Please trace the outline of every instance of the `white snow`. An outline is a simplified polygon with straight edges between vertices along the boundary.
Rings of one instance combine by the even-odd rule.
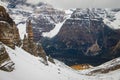
[[[19,24],[20,22],[24,22],[29,18],[27,17],[26,17],[21,14],[17,15],[19,14],[12,14],[11,16],[13,20],[14,20],[16,24]],[[16,10],[13,10],[13,12],[16,12]]]
[[[43,64],[40,57],[35,57],[28,53],[22,49],[18,47],[15,48],[15,50],[12,49],[6,46],[5,45],[6,50],[8,53],[11,59],[15,64],[15,70],[11,72],[7,72],[0,70],[0,80],[120,80],[120,69],[115,71],[110,72],[106,74],[97,74],[93,76],[88,76],[84,74],[82,73],[84,72],[79,72],[74,70],[67,66],[63,63],[57,60],[55,60],[55,63],[57,64],[53,64],[49,62],[48,63],[49,65],[48,66]],[[116,59],[112,61],[106,63],[100,66],[102,67],[106,67],[107,68],[106,66],[108,66],[113,63],[119,63],[120,61],[119,57],[118,59]],[[92,69],[100,68],[100,67],[96,67]],[[89,68],[88,70],[85,72],[89,72]]]
[[[104,18],[103,22],[109,26],[110,28],[115,29],[120,29],[120,20],[118,19],[112,22],[108,19],[106,18]]]
[[[65,13],[69,15],[71,15],[75,9],[70,10],[70,9],[66,10],[65,9]],[[72,10],[73,10],[73,11],[72,12]]]
[[[56,24],[55,28],[49,32],[46,32],[42,33],[43,38],[44,37],[47,37],[52,38],[58,34],[58,33],[65,21],[64,21],[61,23]]]
[[[0,80],[120,80],[120,69],[106,74],[97,74],[94,76],[88,76],[84,74],[86,73],[92,71],[88,69],[87,71],[79,72],[73,70],[61,62],[55,60],[56,64],[53,64],[49,62],[49,64],[48,66],[44,65],[41,61],[41,58],[37,57],[35,57],[31,55],[22,49],[17,47],[16,48],[15,50],[12,49],[6,46],[5,47],[11,59],[15,64],[15,70],[9,73],[4,71],[0,70]],[[22,39],[24,38],[24,34],[26,34],[26,24],[21,23],[19,22],[25,21],[28,19],[22,15],[19,15],[15,14],[11,16],[13,17],[15,22],[17,22],[20,35],[21,40]],[[51,38],[57,35],[59,32],[62,26],[67,19],[70,18],[70,17],[72,13],[70,10],[67,10],[66,13],[67,13],[67,17],[63,22],[56,24],[55,28],[49,32],[46,32],[42,34],[44,37],[48,37]],[[111,28],[118,29],[120,29],[119,27],[120,21],[120,12],[116,14],[115,15],[116,21],[115,19],[112,23],[109,19],[105,18],[104,21],[106,24],[112,26]],[[110,66],[111,61],[107,63],[102,65],[94,68],[92,69],[98,69],[104,67]],[[27,3],[36,4],[38,0],[27,0]],[[7,6],[7,4],[3,3],[0,0],[0,5],[5,6]],[[119,58],[115,61],[119,62],[120,59]],[[26,8],[26,10],[29,9],[28,11],[32,8]],[[17,9],[12,12],[17,11]],[[118,64],[117,62],[116,64]],[[19,23],[21,24],[18,24]]]
[[[115,20],[111,21],[107,18],[105,17],[104,16],[104,20],[103,20],[105,24],[107,24],[110,28],[115,29],[120,29],[120,11],[118,12],[117,12],[113,14],[111,15],[113,15]],[[110,15],[110,11],[108,11],[109,13]]]
[[[56,65],[49,62],[49,65],[47,66],[40,62],[40,59],[42,58],[36,57],[35,57],[26,52],[20,48],[16,47],[15,51],[10,48],[6,46],[5,45],[7,52],[8,52],[11,59],[15,64],[15,70],[12,72],[5,72],[0,70],[0,80],[119,80],[120,78],[120,70],[114,71],[107,74],[99,74],[95,76],[90,76],[82,75],[82,74],[75,71],[70,68],[64,64],[56,60],[55,59]],[[118,61],[119,61],[119,59],[115,60]]]
[[[8,3],[5,3],[0,1],[0,5],[3,6],[4,6],[4,7],[7,11],[7,7]]]
[[[20,24],[19,23],[17,27],[19,31],[20,37],[22,40],[24,39],[24,35],[27,35],[26,30],[26,24],[24,23],[25,24],[21,23]]]
[[[66,67],[66,65],[64,68],[64,64],[61,64],[58,60],[56,64],[56,65],[49,62],[49,65],[47,66],[45,65],[41,62],[40,61],[41,58],[37,57],[35,57],[26,52],[20,48],[16,47],[16,48],[17,49],[13,50],[10,48],[6,46],[6,49],[9,54],[9,55],[11,59],[15,64],[15,69],[14,71],[7,73],[9,72],[5,72],[0,70],[0,80],[83,80],[85,78],[89,80],[88,78],[91,78],[89,77],[78,74],[77,73],[77,72],[73,70]],[[91,79],[93,80],[92,77]]]
[[[26,2],[34,5],[40,3],[38,2],[42,2],[39,0],[27,0]]]
[[[66,19],[62,22],[60,22],[56,24],[54,29],[49,32],[46,32],[42,33],[42,36],[45,37],[52,38],[56,36],[59,32],[66,20],[70,18],[72,13],[72,11],[68,10],[66,12],[67,14]]]
[[[104,74],[100,73],[94,73],[94,75],[96,78],[96,80],[97,80],[101,79],[99,80],[120,80],[120,69],[116,69],[118,70],[111,71],[107,73],[102,73]],[[107,69],[114,66],[119,65],[120,65],[120,57],[115,59],[114,59],[103,64],[99,66],[91,68],[86,70],[80,71],[80,73],[85,75],[86,74],[90,73],[92,71],[102,69]],[[98,78],[99,78],[99,79],[98,79]]]

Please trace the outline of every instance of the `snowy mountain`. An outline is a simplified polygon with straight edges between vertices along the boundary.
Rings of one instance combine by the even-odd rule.
[[[5,8],[7,8],[9,3],[4,3],[0,1],[1,6],[0,5],[0,80],[41,80],[49,80],[47,79],[54,80],[119,80],[120,78],[119,74],[120,70],[120,59],[118,58],[117,58],[102,65],[85,71],[76,71],[72,69],[63,63],[55,59],[50,58],[50,56],[46,56],[46,54],[40,43],[36,44],[33,40],[34,35],[32,30],[32,24],[30,20],[31,18],[33,21],[33,17],[38,18],[35,16],[39,13],[38,9],[36,14],[31,10],[35,9],[34,5],[27,4],[23,5],[19,4],[15,6],[15,8],[11,7],[14,9],[8,8],[6,13]],[[56,38],[56,36],[59,38],[58,36],[61,36],[61,30],[66,30],[63,32],[71,30],[66,26],[72,27],[73,26],[72,30],[77,29],[79,29],[79,28],[76,28],[81,20],[85,22],[87,19],[88,23],[85,24],[83,23],[85,26],[86,24],[85,29],[85,32],[88,27],[92,28],[92,29],[87,29],[87,33],[90,31],[97,31],[97,29],[95,30],[89,25],[90,23],[92,26],[94,22],[99,22],[100,25],[94,24],[98,29],[99,31],[99,25],[101,29],[101,18],[93,18],[92,13],[87,14],[86,16],[86,11],[85,9],[85,13],[76,17],[76,13],[80,10],[72,12],[72,10],[66,12],[67,15],[63,16],[64,12],[54,10],[49,4],[49,7],[40,8],[40,12],[42,11],[43,13],[47,11],[48,12],[45,16],[41,13],[44,17],[42,17],[43,19],[47,14],[47,16],[54,13],[59,15],[59,19],[55,17],[57,15],[52,15],[54,16],[52,21],[49,17],[45,18],[47,20],[56,25],[53,29],[54,30],[48,30],[51,31],[47,33],[44,31],[43,35],[52,39],[52,37]],[[95,44],[91,45],[88,50],[93,51],[91,52],[95,54],[93,55],[97,55],[96,52],[99,52],[99,46],[98,41],[94,40]],[[119,46],[120,42],[119,42],[113,47],[113,51],[116,55],[119,51]],[[111,32],[115,30],[111,29],[112,28],[106,25],[104,27]],[[64,47],[66,50],[69,48],[73,48],[74,49],[71,45],[70,47],[70,42],[64,45],[66,45],[67,45],[67,49],[66,48],[66,46]],[[59,47],[56,43],[54,48],[59,49]],[[66,34],[64,34],[64,41],[66,41]],[[73,35],[71,31],[70,35],[75,39]],[[69,55],[75,58],[77,56]],[[50,14],[48,10],[48,9],[51,9]],[[84,30],[80,25],[80,29],[81,29]],[[47,48],[51,47],[51,45],[50,44]],[[58,43],[62,46],[64,44]],[[92,48],[97,47],[95,50]],[[10,12],[11,16],[9,16],[8,12],[9,14]],[[36,22],[31,21],[35,24]],[[74,27],[73,25],[77,25],[77,26]],[[91,21],[93,21],[93,23],[91,24]],[[53,32],[54,32],[56,33],[54,35]],[[102,23],[103,27],[104,23]],[[75,33],[77,32],[79,31],[75,31]],[[87,38],[89,39],[89,35]],[[116,35],[114,38],[116,39]],[[21,0],[19,1],[24,1],[22,0]],[[43,5],[46,6],[46,5],[47,4]],[[5,7],[1,7],[4,6],[6,7],[4,8]],[[62,18],[60,16],[61,14]],[[13,17],[14,21],[12,19]],[[73,52],[71,51],[70,51],[68,52]],[[79,56],[79,55],[80,54],[76,55]],[[72,24],[71,22],[72,19]],[[55,27],[60,27],[58,28]],[[44,43],[45,44],[48,42]]]
[[[64,62],[69,65],[72,65],[76,63],[79,64],[87,63],[93,65],[98,65],[105,62],[110,60],[116,57],[118,57],[120,56],[119,51],[120,51],[120,47],[118,46],[120,38],[119,36],[120,34],[119,23],[118,23],[120,20],[119,21],[119,16],[120,10],[118,9],[108,9],[92,8],[84,9],[76,8],[78,9],[74,9],[69,18],[66,19],[64,23],[60,24],[61,28],[60,26],[59,32],[56,33],[57,29],[53,31],[55,33],[50,32],[48,36],[42,35],[48,38],[49,39],[43,38],[42,42],[46,52],[50,54],[55,58],[60,60]],[[57,35],[52,37],[51,37],[51,34],[55,34]],[[99,60],[99,62],[96,62],[96,60]]]
[[[50,30],[52,31],[42,33],[42,36],[45,37],[52,38],[56,36],[59,32],[62,26],[65,22],[68,18],[69,19],[72,13],[72,11],[68,10],[65,11],[66,15],[65,17],[66,17],[64,21],[60,22],[55,25],[54,29]]]
[[[33,2],[33,5],[31,0],[16,0],[10,1],[12,0],[6,0],[8,1],[3,1],[1,4],[4,2],[5,5],[4,5],[7,9],[8,7],[8,11],[13,19],[16,23],[17,25],[21,24],[19,25],[27,25],[25,24],[26,20],[30,19],[32,22],[34,34],[35,35],[34,37],[36,41],[39,41],[41,37],[43,32],[48,32],[52,30],[54,27],[55,29],[55,25],[63,21],[64,21],[65,17],[65,12],[62,10],[60,10],[53,8],[53,6],[49,4],[42,2],[37,3],[39,4],[34,4]]]
[[[55,9],[52,5],[42,2],[37,3],[39,4],[32,4],[32,0],[1,0],[1,5],[5,6],[10,15],[16,23],[19,30],[21,39],[25,38],[24,37],[24,34],[26,34],[25,28],[26,24],[26,20],[31,20],[33,27],[34,34],[34,38],[37,43],[42,42],[44,47],[45,51],[55,58],[56,58],[70,65],[75,63],[75,62],[79,63],[83,62],[84,63],[88,63],[92,64],[93,65],[97,65],[107,61],[113,59],[113,57],[118,57],[119,47],[117,49],[117,43],[119,43],[119,15],[120,11],[119,8],[113,9],[102,9],[98,8],[80,9],[76,9],[64,10],[66,11]],[[96,59],[101,61],[99,62],[101,63],[96,64]],[[83,58],[81,62],[80,62],[79,58]],[[95,29],[96,25],[99,29]],[[93,59],[90,63],[89,59]],[[91,24],[94,27],[90,27]],[[87,58],[88,62],[85,62]],[[67,55],[69,58],[66,59]],[[108,26],[104,28],[103,29],[104,26]],[[94,50],[92,49],[97,48]],[[114,45],[114,50],[113,48]]]

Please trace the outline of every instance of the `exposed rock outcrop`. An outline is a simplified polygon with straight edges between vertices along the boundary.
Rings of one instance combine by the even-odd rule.
[[[13,23],[13,29],[14,39],[14,43],[16,46],[20,46],[21,44],[20,34],[19,33],[18,28],[17,28],[15,23]]]
[[[99,54],[100,50],[101,50],[97,42],[97,40],[93,45],[88,48],[86,53],[84,54],[94,56],[98,54]]]
[[[12,26],[14,21],[10,18],[9,14],[8,14],[3,6],[0,6],[0,21],[3,21],[7,22]]]
[[[32,25],[30,19],[27,23],[26,28],[27,35],[25,35],[23,41],[21,41],[19,33],[18,28],[17,28],[15,23],[9,16],[4,7],[0,6],[0,41],[6,45],[14,49],[15,49],[15,45],[16,46],[20,47],[21,46],[21,42],[22,42],[22,47],[24,50],[37,57],[39,56],[43,58],[43,63],[47,65],[48,65],[46,54],[44,50],[41,45],[37,45],[34,41],[33,36],[34,38],[32,27]],[[0,46],[0,69],[6,71],[11,71],[14,69],[13,65],[14,67],[14,63],[11,61],[9,56],[5,49],[5,48],[1,43]]]
[[[38,56],[42,57],[44,61],[42,62],[47,65],[48,63],[47,64],[47,59],[46,54],[40,43],[38,44],[35,43],[33,38],[34,38],[32,27],[32,26],[30,19],[27,23],[26,29],[27,35],[25,35],[23,40],[23,44],[22,48],[31,54],[38,57]],[[52,60],[52,62],[53,62],[53,61]]]
[[[117,44],[112,48],[111,55],[117,55],[115,54],[119,55],[120,53],[120,39]]]
[[[46,55],[46,53],[42,47],[40,43],[37,45],[37,54],[44,59],[43,60],[42,62],[47,65],[48,65],[48,64],[47,60],[48,62]]]
[[[37,51],[37,46],[35,42],[33,40],[33,33],[31,23],[31,21],[28,21],[27,24],[26,29],[27,35],[25,35],[23,40],[23,44],[22,48],[28,52],[35,56],[38,56]]]
[[[0,6],[0,41],[2,42],[8,46],[14,49],[16,44],[16,46],[19,46],[21,42],[20,43],[20,38],[19,33],[14,21],[10,18],[8,13],[6,11],[4,7]]]
[[[6,71],[8,71],[9,72],[14,70],[14,64],[11,60],[5,48],[1,42],[0,43],[0,69]]]
[[[55,63],[52,57],[49,55],[48,57],[48,61],[49,61],[55,64]]]

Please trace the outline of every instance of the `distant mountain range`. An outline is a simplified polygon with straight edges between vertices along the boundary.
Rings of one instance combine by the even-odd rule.
[[[119,55],[120,49],[119,32],[119,13],[120,13],[119,9],[73,9],[62,11],[63,10],[54,9],[52,6],[45,3],[41,3],[41,5],[33,5],[32,3],[26,4],[26,2],[14,3],[17,5],[13,7],[9,7],[10,2],[7,0],[0,0],[0,7],[0,80],[57,80],[120,80],[120,59]],[[78,71],[74,70],[68,66],[63,63],[70,65],[74,65],[72,66],[77,69],[76,66],[79,66],[81,70],[82,68],[87,70]],[[88,64],[97,65],[102,64],[100,63],[105,63],[101,65],[96,67],[91,66]],[[52,57],[56,58],[64,62],[64,63],[52,58]],[[38,35],[35,34],[40,34],[40,38]],[[12,0],[15,2],[18,0]],[[47,51],[48,57],[46,54]],[[111,61],[107,61],[111,59]],[[41,47],[44,46],[44,48]]]

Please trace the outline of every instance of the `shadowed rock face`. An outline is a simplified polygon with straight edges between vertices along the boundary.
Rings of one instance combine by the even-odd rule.
[[[64,44],[66,48],[71,48],[78,49],[79,47],[79,51],[82,52],[84,53],[82,54],[86,53],[87,49],[94,44],[95,44],[95,41],[98,40],[99,36],[103,34],[103,28],[104,30],[103,23],[102,21],[97,21],[91,20],[90,22],[90,26],[89,23],[84,23],[89,21],[85,20],[67,20],[66,23],[65,23],[56,37],[57,41],[60,41],[64,43],[62,44]],[[98,43],[98,46],[102,44]],[[71,24],[72,23],[74,24]]]
[[[75,64],[75,60],[77,64],[84,63],[89,63],[93,65],[97,65],[98,65],[105,62],[106,61],[112,59],[112,58],[120,56],[119,50],[120,50],[119,44],[120,36],[120,31],[119,29],[115,30],[110,28],[110,27],[105,24],[104,23],[102,18],[98,16],[98,14],[93,12],[88,9],[85,10],[87,11],[82,11],[81,9],[77,9],[77,10],[73,12],[70,19],[67,19],[67,20],[63,25],[61,29],[58,34],[54,38],[46,40],[43,40],[44,45],[43,43],[45,50],[46,48],[47,53],[49,53],[56,58],[63,61],[68,64],[70,65],[71,63],[74,64]],[[98,59],[99,60],[98,64],[97,63]],[[115,48],[116,47],[118,48]]]

